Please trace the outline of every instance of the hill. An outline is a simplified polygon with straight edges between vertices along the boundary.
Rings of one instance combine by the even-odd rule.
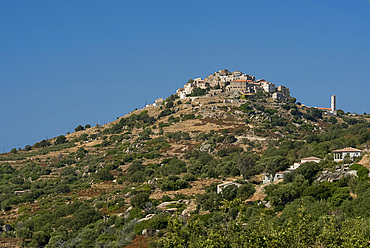
[[[336,115],[318,109],[304,106],[282,91],[272,92],[261,90],[262,85],[271,85],[266,81],[257,81],[250,75],[222,70],[204,79],[191,80],[175,94],[146,108],[134,111],[103,126],[79,125],[75,132],[39,142],[23,149],[0,155],[0,200],[2,212],[0,220],[3,243],[11,245],[13,241],[24,247],[124,247],[146,247],[150,241],[152,247],[203,246],[228,247],[261,247],[286,246],[321,247],[343,245],[366,246],[369,239],[369,225],[370,191],[368,175],[369,155],[353,159],[345,158],[340,163],[334,162],[332,151],[346,147],[359,148],[363,154],[367,151],[370,138],[370,115],[357,115],[338,110]],[[285,174],[284,179],[262,185],[264,175],[274,176],[311,155],[320,158],[321,162],[301,163],[298,169]],[[326,181],[319,181],[320,175],[336,172],[339,176]],[[216,186],[224,182],[234,182],[219,193]],[[244,86],[253,93],[240,92],[238,87]],[[354,171],[355,176],[345,176],[348,171]],[[192,93],[185,92],[190,86]],[[278,93],[285,97],[276,98]],[[230,82],[223,80],[229,76]]]

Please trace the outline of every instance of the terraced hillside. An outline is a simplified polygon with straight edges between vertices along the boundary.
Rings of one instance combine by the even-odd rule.
[[[346,159],[340,164],[334,163],[331,151],[345,147],[355,147],[366,153],[370,137],[370,115],[356,115],[340,111],[337,116],[325,116],[320,110],[303,106],[293,98],[285,101],[273,101],[270,94],[257,94],[248,99],[235,98],[232,94],[225,92],[212,96],[207,95],[181,100],[175,95],[168,97],[161,106],[136,110],[103,126],[78,126],[75,132],[39,142],[22,150],[0,155],[1,244],[17,245],[25,247],[132,247],[204,247],[272,247],[276,246],[331,247],[338,245],[367,246],[369,239],[369,224],[370,192],[368,172],[370,162],[368,154],[353,161]],[[305,163],[281,180],[267,185],[262,183],[263,173],[274,175],[310,155],[323,159],[320,163]],[[316,182],[317,177],[324,171],[332,172],[338,168],[344,171],[351,170],[356,171],[356,176],[339,178],[333,182]],[[217,194],[217,185],[225,182],[236,182],[227,188]]]

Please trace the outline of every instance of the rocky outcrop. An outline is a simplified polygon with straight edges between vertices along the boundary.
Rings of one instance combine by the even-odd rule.
[[[202,152],[203,152],[211,153],[215,150],[213,149],[211,144],[202,144],[200,148],[198,149]]]
[[[182,200],[168,202],[164,202],[158,205],[157,208],[164,209],[169,205],[174,204],[185,204],[187,205],[191,202],[188,200],[184,200],[180,199]]]
[[[314,181],[321,182],[333,182],[338,181],[342,178],[348,176],[353,176],[357,177],[357,174],[355,170],[351,170],[349,167],[349,165],[339,165],[330,170],[326,170],[322,172],[322,174]]]

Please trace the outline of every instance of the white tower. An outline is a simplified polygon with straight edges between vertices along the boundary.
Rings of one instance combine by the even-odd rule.
[[[336,112],[336,97],[337,96],[333,95],[331,97],[331,111],[334,115]]]

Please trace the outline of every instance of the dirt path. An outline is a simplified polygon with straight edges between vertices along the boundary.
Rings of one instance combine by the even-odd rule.
[[[266,194],[264,192],[264,187],[271,184],[275,184],[279,183],[283,181],[284,180],[280,179],[274,182],[260,185],[258,185],[255,187],[256,191],[251,197],[246,200],[247,201],[257,201],[261,200],[262,201],[266,196]]]

